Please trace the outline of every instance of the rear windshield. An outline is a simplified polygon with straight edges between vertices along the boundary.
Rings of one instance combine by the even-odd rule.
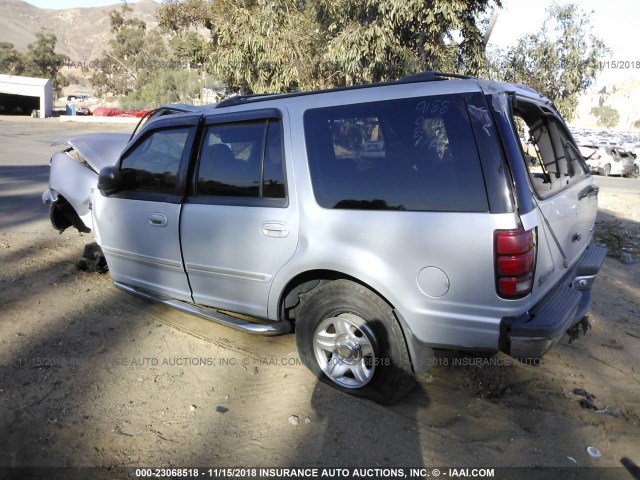
[[[459,95],[445,95],[404,99],[313,109],[307,111],[304,118],[305,134],[313,187],[317,202],[324,208],[428,211],[455,211],[476,212],[489,210],[478,153],[464,99]]]

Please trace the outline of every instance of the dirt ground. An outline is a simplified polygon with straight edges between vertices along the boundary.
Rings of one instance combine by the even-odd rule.
[[[620,466],[640,463],[640,255],[629,266],[612,257],[607,259],[594,288],[590,330],[586,337],[570,344],[567,337],[544,358],[540,366],[525,366],[501,354],[490,362],[441,365],[419,378],[419,386],[401,403],[389,408],[348,396],[318,382],[299,361],[293,336],[256,338],[131,296],[114,288],[108,274],[80,272],[75,264],[92,235],[69,230],[61,235],[49,226],[46,208],[33,205],[46,182],[46,165],[52,149],[44,143],[63,130],[55,125],[44,137],[18,133],[32,125],[14,130],[19,142],[42,142],[34,151],[49,153],[35,160],[22,178],[0,175],[0,467],[42,466],[147,467],[434,467],[616,467],[575,471],[575,478],[640,478],[637,472]],[[602,189],[599,231],[620,229],[627,249],[640,240],[640,195],[613,196]],[[526,470],[525,478],[540,472],[547,478],[555,478],[543,470]],[[586,448],[595,446],[602,455],[592,458]],[[7,152],[20,162],[19,148]]]

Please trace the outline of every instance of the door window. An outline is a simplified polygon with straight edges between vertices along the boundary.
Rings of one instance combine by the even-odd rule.
[[[190,127],[181,127],[151,131],[141,142],[122,159],[120,169],[124,180],[125,190],[137,192],[148,192],[168,194],[175,194],[178,186],[177,182],[181,161],[185,151],[191,129]]]
[[[197,196],[231,197],[249,199],[284,199],[286,195],[283,165],[281,123],[277,120],[260,120],[234,123],[209,125],[205,131],[200,157],[197,178]]]

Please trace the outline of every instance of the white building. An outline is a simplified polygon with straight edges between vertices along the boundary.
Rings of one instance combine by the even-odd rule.
[[[52,82],[47,79],[28,77],[9,75],[0,75],[0,114],[4,114],[21,113],[25,115],[31,115],[34,110],[38,110],[40,118],[50,117],[53,113],[53,104],[54,100]]]

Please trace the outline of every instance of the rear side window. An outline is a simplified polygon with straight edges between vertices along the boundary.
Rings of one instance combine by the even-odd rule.
[[[197,195],[252,198],[285,198],[285,186],[283,165],[281,123],[277,120],[253,121],[212,125],[208,127],[205,133],[200,158],[197,179]]]
[[[304,118],[306,142],[314,192],[318,203],[325,208],[427,211],[488,211],[488,204],[479,157],[465,101],[459,94],[394,100],[381,102],[348,105],[307,110]]]

